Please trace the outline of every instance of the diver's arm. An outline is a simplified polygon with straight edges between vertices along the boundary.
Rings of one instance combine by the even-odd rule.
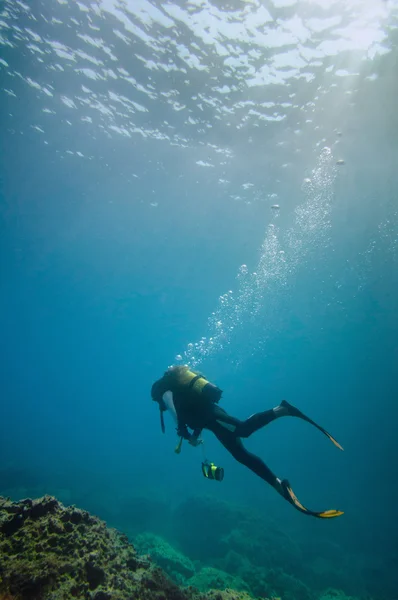
[[[199,437],[201,433],[202,429],[197,428],[193,430],[193,431],[192,435],[188,430],[187,424],[183,424],[178,418],[178,423],[177,432],[178,436],[183,438],[189,441],[196,441]]]
[[[194,429],[192,434],[189,440],[189,444],[195,447],[203,443],[203,440],[199,438],[200,435],[203,429],[197,428],[195,429]]]
[[[188,427],[184,424],[179,424],[177,430],[178,436],[188,441],[189,444],[195,447],[203,443],[203,440],[199,439],[202,429],[194,429],[192,434],[188,431]]]
[[[178,422],[177,433],[179,437],[189,441],[191,439],[192,435],[189,433],[187,425],[183,424],[179,421]]]

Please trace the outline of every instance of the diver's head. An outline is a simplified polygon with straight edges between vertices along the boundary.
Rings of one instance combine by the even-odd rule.
[[[151,393],[151,397],[153,401],[157,402],[161,411],[163,411],[167,410],[167,407],[163,399],[162,395],[163,389],[162,382],[163,381],[159,380],[152,385]]]
[[[168,367],[167,372],[167,373],[171,373],[178,374],[186,371],[189,370],[189,366],[187,365],[172,365]]]

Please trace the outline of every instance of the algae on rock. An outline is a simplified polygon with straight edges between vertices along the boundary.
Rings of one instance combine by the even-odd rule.
[[[194,565],[190,559],[176,550],[165,540],[159,536],[149,533],[137,535],[134,539],[134,546],[140,554],[149,554],[156,564],[157,564],[175,581],[180,584],[184,584],[186,580],[192,577],[195,573],[195,569]]]
[[[189,579],[187,583],[201,591],[206,591],[213,588],[221,590],[233,589],[234,590],[249,592],[249,586],[238,576],[234,576],[213,567],[204,567]]]
[[[168,578],[160,568],[154,566],[150,560],[138,555],[126,536],[106,527],[105,523],[86,512],[73,507],[65,507],[53,497],[46,496],[37,500],[26,499],[16,503],[0,497],[0,597],[18,600],[141,600],[225,600],[225,594],[218,591],[205,595],[192,588],[182,590]],[[238,592],[234,592],[236,600],[243,600]]]

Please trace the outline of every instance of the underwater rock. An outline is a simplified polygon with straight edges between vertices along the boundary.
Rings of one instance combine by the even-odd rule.
[[[251,596],[245,592],[237,592],[231,589],[227,589],[222,591],[214,590],[210,591],[206,597],[210,600],[253,600],[252,596]],[[257,599],[260,600],[262,599]]]
[[[270,520],[255,512],[212,497],[190,497],[176,508],[174,515],[173,535],[178,545],[188,557],[194,560],[200,560],[205,562],[211,559],[213,563],[217,560],[221,569],[235,573],[239,572],[238,559],[236,559],[233,572],[227,565],[231,560],[226,558],[231,551],[241,556],[242,561],[249,561],[254,565],[269,569],[284,565],[285,570],[297,575],[302,566],[302,553],[296,542]]]
[[[115,530],[107,528],[104,522],[86,512],[73,506],[65,507],[53,497],[46,496],[37,500],[26,499],[16,503],[0,497],[0,598],[11,600],[220,600],[228,600],[223,592],[216,591],[205,595],[192,588],[182,590],[168,578],[160,568],[154,566],[148,557],[140,557],[126,537]],[[245,597],[234,591],[234,599],[241,600]]]
[[[283,600],[313,600],[314,594],[303,582],[286,573],[281,568],[267,570],[266,578],[267,584],[275,591],[274,596],[283,597]]]
[[[162,535],[168,531],[171,517],[171,510],[169,505],[161,500],[142,496],[123,498],[116,512],[114,520],[118,523],[123,523],[123,528],[128,533],[130,537],[142,533],[149,531]]]
[[[347,596],[343,591],[330,588],[324,592],[320,597],[319,600],[356,600],[356,598],[355,597]]]
[[[138,552],[144,554],[149,554],[155,563],[165,570],[168,575],[175,581],[180,584],[185,583],[185,580],[191,578],[195,572],[195,568],[192,562],[187,557],[176,550],[166,541],[160,537],[150,533],[137,535],[134,539],[134,545]]]
[[[249,587],[240,577],[231,575],[218,569],[211,567],[204,567],[190,579],[188,580],[188,584],[202,591],[205,591],[213,588],[221,590],[229,590],[231,589],[241,591],[249,592]]]
[[[181,503],[175,510],[173,516],[173,534],[183,552],[195,560],[205,560],[224,556],[228,551],[228,547],[223,538],[235,527],[236,523],[244,518],[243,512],[224,501],[207,496],[194,496]]]

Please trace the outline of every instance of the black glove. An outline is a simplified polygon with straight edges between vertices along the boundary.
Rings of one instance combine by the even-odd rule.
[[[182,439],[190,440],[191,436],[186,425],[179,425],[177,429],[177,432],[178,436],[184,438]]]

